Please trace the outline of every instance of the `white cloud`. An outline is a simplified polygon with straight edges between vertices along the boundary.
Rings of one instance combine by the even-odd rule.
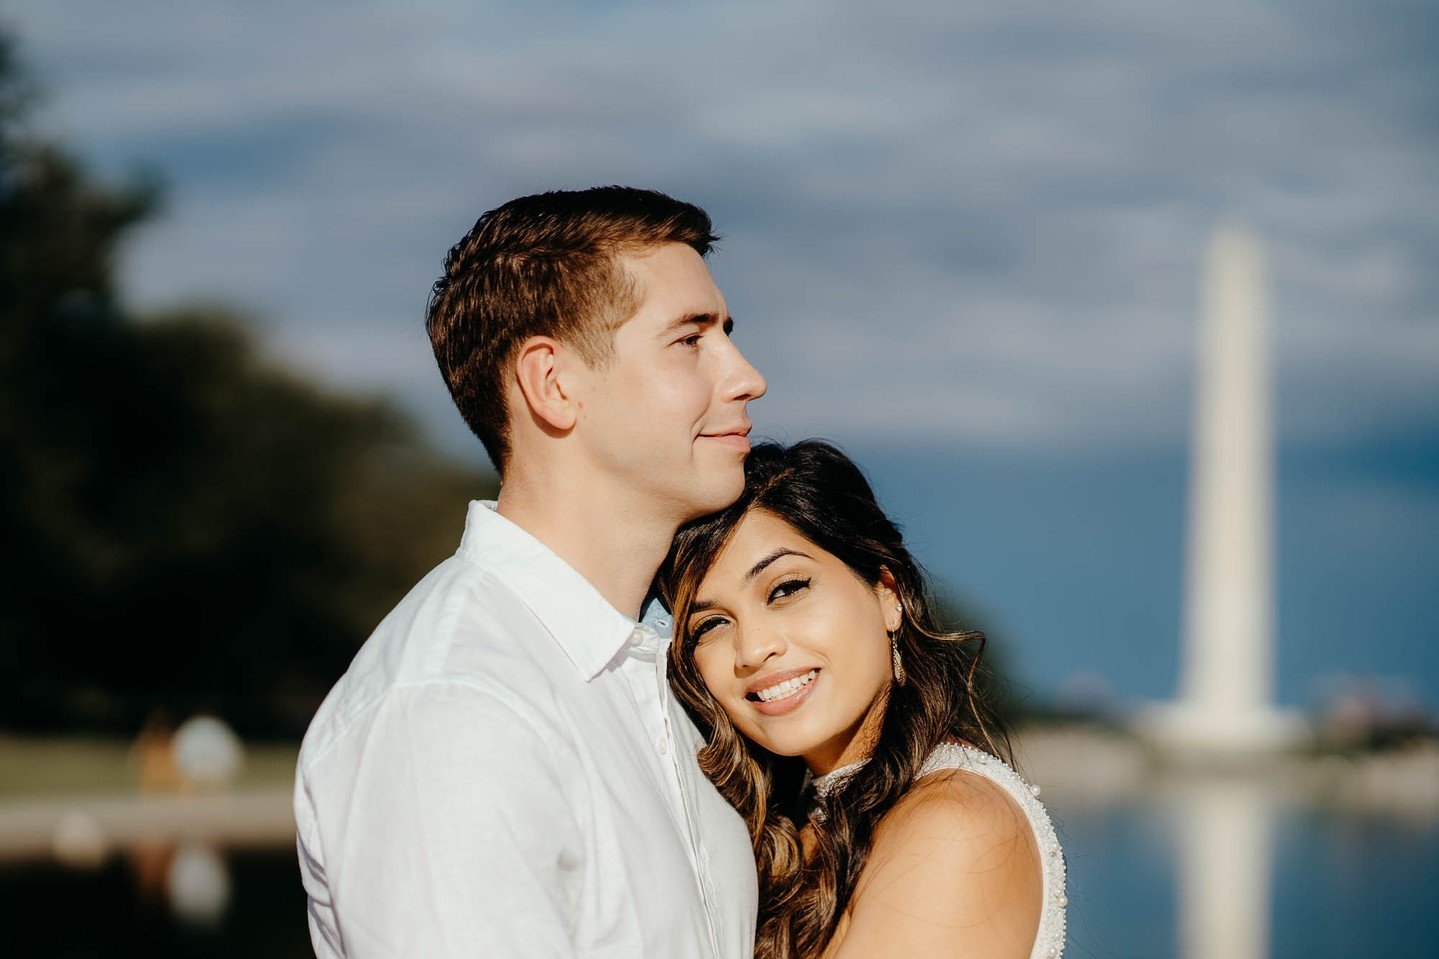
[[[21,0],[11,14],[53,95],[43,118],[113,167],[128,159],[153,159],[175,184],[170,215],[142,233],[129,265],[132,290],[144,302],[215,293],[252,304],[270,317],[274,348],[329,376],[399,391],[428,416],[442,418],[418,325],[426,291],[446,248],[483,209],[524,191],[610,181],[652,185],[707,205],[729,238],[714,267],[742,324],[743,343],[773,384],[756,418],[784,430],[1034,444],[1179,442],[1185,429],[1199,260],[1207,231],[1227,213],[1248,217],[1269,241],[1285,431],[1314,439],[1432,420],[1439,366],[1439,286],[1425,267],[1439,255],[1438,135],[1433,120],[1439,69],[1394,16],[1371,5],[1156,4],[1125,0],[1086,5],[797,2],[674,5],[197,3],[132,2]]]

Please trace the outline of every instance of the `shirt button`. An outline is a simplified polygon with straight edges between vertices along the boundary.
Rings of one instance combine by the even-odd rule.
[[[656,742],[656,749],[660,755],[666,755],[668,751],[668,736],[660,736]]]
[[[645,636],[641,629],[637,627],[632,631],[626,642],[632,647],[638,647],[644,642]]]

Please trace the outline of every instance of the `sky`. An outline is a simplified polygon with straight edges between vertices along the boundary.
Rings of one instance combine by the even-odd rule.
[[[1357,674],[1390,697],[1439,702],[1439,425],[1439,43],[1439,7],[1421,3],[1345,2],[850,3],[785,0],[757,3],[219,2],[72,0],[11,0],[1,11],[44,91],[36,128],[62,137],[106,176],[149,168],[168,184],[164,214],[140,232],[122,268],[126,293],[140,307],[217,299],[246,309],[276,359],[337,384],[394,394],[456,456],[480,457],[445,395],[421,328],[425,297],[447,249],[486,208],[539,189],[618,183],[655,187],[705,206],[725,238],[711,265],[736,319],[736,340],[769,379],[770,393],[751,408],[758,432],[787,439],[826,435],[854,452],[936,576],[983,617],[1007,666],[1041,697],[1100,686],[1129,701],[1169,695],[1178,658],[1187,458],[1200,268],[1206,243],[1221,222],[1244,222],[1264,243],[1272,303],[1279,476],[1279,698],[1309,705]]]

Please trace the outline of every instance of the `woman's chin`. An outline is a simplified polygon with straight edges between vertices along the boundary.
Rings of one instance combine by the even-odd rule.
[[[803,758],[820,748],[832,737],[821,735],[789,735],[781,737],[755,736],[750,737],[754,743],[775,756],[786,758]]]

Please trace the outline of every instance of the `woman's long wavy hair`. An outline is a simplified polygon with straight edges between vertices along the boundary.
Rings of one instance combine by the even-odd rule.
[[[768,442],[755,447],[746,462],[746,485],[740,499],[724,511],[681,528],[660,571],[659,587],[674,616],[676,635],[670,650],[670,682],[707,740],[697,756],[702,769],[746,821],[754,847],[760,886],[756,956],[765,959],[818,956],[834,935],[868,857],[877,824],[913,784],[930,752],[942,742],[959,740],[1009,760],[1008,734],[986,703],[979,664],[986,638],[976,631],[946,632],[937,619],[921,568],[906,549],[899,529],[882,511],[860,469],[835,446],[810,439],[788,447]],[[896,636],[906,683],[891,685],[870,760],[820,803],[823,816],[808,819],[813,831],[807,857],[799,835],[808,818],[802,795],[806,770],[802,758],[775,756],[742,736],[706,688],[695,665],[688,624],[697,588],[745,514],[764,509],[846,564],[863,582],[877,586],[885,569],[892,575],[903,613]]]

